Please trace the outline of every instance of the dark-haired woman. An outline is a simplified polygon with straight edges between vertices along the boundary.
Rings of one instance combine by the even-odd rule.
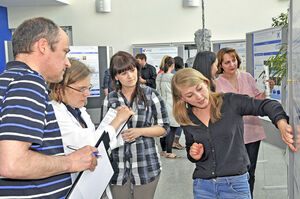
[[[175,61],[173,57],[167,56],[164,61],[163,73],[158,74],[157,78],[156,79],[156,88],[158,92],[162,97],[164,100],[166,104],[170,123],[170,131],[167,136],[160,138],[160,142],[162,150],[161,155],[166,157],[167,158],[179,158],[182,157],[173,153],[172,152],[172,145],[174,140],[175,134],[179,125],[174,118],[172,113],[173,109],[173,102],[172,97],[171,84],[172,78],[174,74],[171,72],[173,71],[175,66]]]
[[[208,51],[204,51],[202,52],[198,52],[196,56],[193,64],[193,68],[197,70],[203,74],[206,78],[210,80],[211,90],[211,91],[215,91],[216,89],[215,77],[216,73],[218,70],[217,65],[218,67],[218,62],[216,54],[213,52]]]
[[[130,107],[135,114],[128,124],[128,129],[122,132],[122,137],[125,142],[124,146],[112,150],[112,156],[113,162],[117,167],[111,181],[112,194],[114,199],[128,199],[135,198],[152,199],[158,182],[161,170],[161,165],[154,137],[163,136],[169,128],[169,121],[165,103],[156,90],[144,85],[141,85],[138,80],[141,69],[135,58],[131,54],[121,51],[111,57],[110,66],[110,73],[115,90],[108,94],[104,101],[103,110],[104,114],[111,108],[116,108],[123,105]],[[154,126],[151,124],[154,119]]]

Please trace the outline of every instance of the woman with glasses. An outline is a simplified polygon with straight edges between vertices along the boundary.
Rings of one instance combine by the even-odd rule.
[[[90,85],[91,73],[89,68],[84,64],[74,59],[69,59],[72,67],[66,69],[63,79],[60,83],[52,83],[48,84],[48,88],[51,90],[50,97],[52,99],[51,103],[53,106],[56,118],[60,128],[63,140],[64,150],[66,154],[73,152],[74,148],[80,148],[86,145],[94,146],[101,135],[101,133],[96,133],[94,124],[93,124],[89,115],[86,111],[85,106],[87,102],[87,98],[90,94],[91,84]],[[134,113],[125,106],[118,109],[117,117],[112,121],[113,122],[102,130],[107,130],[112,140],[115,132],[123,122],[127,120],[129,116]],[[71,177],[74,179],[74,175]]]
[[[154,137],[161,136],[165,134],[169,128],[169,123],[167,110],[164,101],[155,89],[140,84],[139,79],[141,69],[135,58],[131,54],[121,51],[111,57],[110,66],[110,73],[115,90],[109,93],[104,101],[103,108],[104,115],[110,108],[117,108],[123,105],[131,108],[135,114],[131,121],[128,122],[128,129],[122,132],[122,137],[125,142],[124,146],[112,150],[112,162],[117,166],[114,174],[111,180],[111,186],[112,194],[114,199],[153,199],[154,195],[161,171],[161,165]]]

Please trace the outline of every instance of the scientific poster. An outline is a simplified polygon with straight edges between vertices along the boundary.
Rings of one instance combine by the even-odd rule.
[[[140,52],[145,54],[147,57],[147,63],[153,65],[156,69],[157,73],[159,71],[162,58],[166,55],[170,56],[174,58],[174,57],[178,56],[178,47],[145,47],[147,48],[142,48],[141,47]]]
[[[72,57],[84,63],[85,64],[92,70],[91,83],[93,87],[91,91],[91,95],[89,96],[100,96],[100,83],[99,78],[100,80],[99,71],[99,63],[98,46],[70,46],[70,52],[68,53],[68,57]]]
[[[271,28],[273,29],[269,29],[260,31],[253,33],[253,53],[254,73],[254,77],[256,81],[258,87],[260,91],[264,91],[265,89],[264,81],[263,76],[259,77],[260,75],[264,70],[264,63],[270,58],[268,57],[274,56],[277,54],[280,49],[282,45],[282,32],[281,28]],[[279,100],[281,100],[281,86],[276,79],[275,81],[275,85],[272,91],[271,92],[271,98]],[[271,74],[273,73],[270,70]]]
[[[219,45],[219,49],[223,48],[228,47],[232,48],[236,50],[238,54],[241,59],[241,64],[239,69],[240,71],[244,71],[245,73],[246,69],[246,42],[244,41],[240,42],[234,42],[222,43]]]

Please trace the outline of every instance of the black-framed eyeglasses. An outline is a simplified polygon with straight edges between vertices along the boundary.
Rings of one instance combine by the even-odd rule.
[[[88,85],[90,86],[79,89],[72,87],[68,85],[69,86],[65,86],[79,92],[83,93],[90,92],[93,87],[93,85]]]

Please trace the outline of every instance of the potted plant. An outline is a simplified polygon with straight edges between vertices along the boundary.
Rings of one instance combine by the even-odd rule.
[[[285,107],[285,97],[286,91],[285,93],[286,88],[287,66],[287,44],[283,42],[278,52],[275,56],[271,56],[264,64],[269,67],[270,79],[271,79],[275,81],[275,85],[281,85],[282,100],[281,100],[284,107]],[[286,27],[288,24],[288,9],[286,13],[282,13],[277,17],[273,17],[272,20],[272,27]],[[259,76],[265,75],[263,71]]]

